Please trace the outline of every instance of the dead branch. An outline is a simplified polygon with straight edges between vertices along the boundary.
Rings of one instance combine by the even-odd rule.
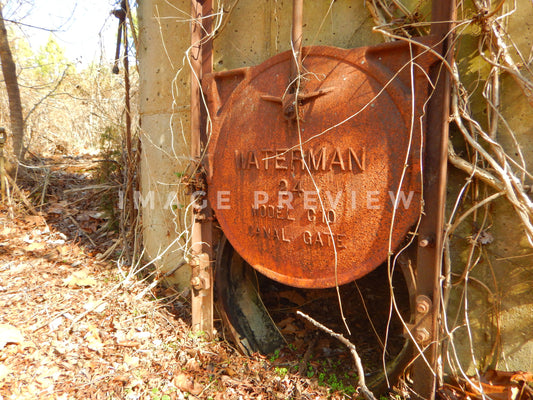
[[[354,344],[352,343],[341,334],[336,333],[318,322],[309,316],[305,314],[300,311],[297,311],[297,315],[301,316],[317,327],[330,335],[335,338],[348,347],[354,359],[356,366],[359,379],[359,391],[365,399],[370,400],[377,400],[373,394],[367,387],[365,381],[365,376],[364,371],[361,360],[357,352]]]
[[[499,191],[505,191],[504,187],[501,181],[485,170],[478,167],[458,156],[451,142],[449,142],[448,149],[448,159],[452,165],[470,175],[471,175],[485,183],[489,186]]]
[[[27,197],[20,189],[13,178],[7,174],[4,176],[7,178],[8,182],[12,187],[14,192],[18,195],[24,204],[33,215],[39,215],[39,213],[33,206]]]
[[[24,125],[26,125],[30,117],[41,104],[55,93],[63,81],[67,74],[70,65],[68,65],[63,72],[61,77],[60,78],[57,82],[53,89],[38,101],[34,104],[30,111],[28,112],[23,121]]]
[[[78,223],[73,217],[69,215],[68,217],[78,229],[78,231],[84,235],[91,243],[95,248],[96,246],[96,245],[92,239],[81,227]]]
[[[315,335],[311,340],[307,349],[304,355],[300,361],[298,368],[299,374],[302,378],[306,376],[307,368],[307,364],[311,356],[312,352],[313,349],[317,341],[318,337]]]

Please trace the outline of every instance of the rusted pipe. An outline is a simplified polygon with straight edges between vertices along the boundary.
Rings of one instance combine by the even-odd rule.
[[[202,103],[201,86],[200,82],[203,76],[212,71],[212,49],[210,35],[212,27],[212,17],[210,17],[212,8],[212,1],[192,0],[191,50],[190,59],[192,69],[191,80],[191,158],[194,165],[194,174],[191,178],[196,183],[193,187],[193,195],[191,199],[193,203],[202,202],[206,196],[205,189],[199,184],[204,178],[201,173],[202,149],[207,142],[206,121],[206,111]],[[213,276],[211,263],[212,255],[212,213],[210,207],[205,208],[199,207],[192,207],[191,257],[192,277],[191,297],[192,309],[192,328],[194,332],[203,332],[209,339],[213,335]],[[196,285],[196,281],[201,281],[203,285]]]
[[[191,74],[190,83],[191,87],[190,116],[191,120],[190,124],[191,128],[191,142],[190,147],[191,157],[193,161],[199,161],[201,155],[200,110],[201,102],[200,81],[202,73],[201,56],[202,25],[201,21],[202,13],[202,6],[200,1],[192,0],[192,15],[193,19],[191,27],[191,47],[190,54]],[[194,236],[198,231],[194,229],[195,222],[193,221],[193,252],[198,247],[202,237]]]
[[[6,141],[6,134],[5,129],[4,127],[0,127],[0,183],[1,199],[3,204],[5,201],[6,192],[5,177],[5,167],[4,150],[3,152],[4,145]]]
[[[126,0],[122,0],[120,4],[120,8],[113,10],[112,14],[119,19],[119,22],[117,34],[116,50],[114,64],[112,70],[112,74],[119,74],[120,50],[122,40],[122,36],[125,24],[126,14]],[[125,40],[127,40],[126,34],[125,36]]]
[[[134,206],[134,175],[133,171],[134,167],[134,161],[132,149],[132,133],[131,128],[132,124],[131,115],[131,107],[130,94],[131,88],[129,70],[129,60],[128,53],[129,49],[128,44],[127,25],[124,19],[122,24],[123,30],[123,43],[124,51],[123,62],[124,72],[125,94],[126,144],[126,197],[128,201],[129,215],[128,217],[131,222],[135,221],[137,211]],[[128,242],[124,236],[124,242],[128,259],[133,256],[130,251]]]

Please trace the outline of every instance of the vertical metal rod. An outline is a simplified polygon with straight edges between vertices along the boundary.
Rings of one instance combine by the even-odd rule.
[[[6,192],[5,177],[5,168],[4,149],[4,145],[6,141],[6,135],[4,127],[0,127],[0,185],[1,197],[2,205],[5,201]]]
[[[119,19],[119,22],[117,35],[116,50],[114,64],[112,71],[115,75],[119,73],[120,53],[120,49],[122,41],[122,34],[123,34],[126,17],[126,10],[127,6],[126,4],[126,0],[122,0],[120,4],[120,8],[113,10],[113,15]]]
[[[447,150],[449,126],[450,86],[450,75],[446,67],[439,63],[430,69],[430,77],[437,85],[429,102],[426,125],[426,144],[424,162],[424,214],[419,231],[419,244],[417,258],[417,298],[430,298],[431,306],[428,313],[417,314],[415,325],[422,323],[429,328],[429,343],[425,348],[424,354],[433,370],[433,372],[420,356],[413,363],[413,375],[414,389],[421,398],[433,400],[437,386],[437,364],[439,353],[440,284],[444,227],[444,215],[446,196],[447,162]],[[451,33],[456,14],[455,0],[432,0],[432,22],[431,33],[443,40],[442,54],[451,65],[453,59],[452,38]]]
[[[192,0],[191,48],[190,55],[190,61],[192,70],[190,79],[191,93],[190,115],[191,137],[190,152],[193,160],[199,160],[201,155],[201,138],[200,125],[201,127],[200,115],[201,97],[199,80],[201,79],[202,71],[201,47],[202,33],[202,24],[201,20],[202,14],[202,6],[200,1]],[[196,241],[193,235],[193,250],[198,247],[202,237],[199,237],[200,241]],[[198,233],[194,228],[195,223],[193,220],[193,234]]]
[[[212,50],[211,39],[207,37],[210,33],[212,28],[211,14],[212,6],[212,1],[192,0],[191,52],[190,59],[192,68],[191,81],[191,159],[199,165],[192,179],[201,179],[201,161],[203,144],[207,142],[206,121],[206,110],[203,104],[200,83],[203,76],[212,71]],[[211,222],[212,212],[209,206],[202,209],[193,206],[191,239],[192,238],[191,250],[193,259],[191,260],[192,274],[191,282],[192,290],[192,328],[194,332],[203,332],[208,338],[212,338],[213,330],[213,290],[212,253],[212,230]],[[206,192],[201,197],[201,201],[207,201]],[[197,202],[199,197],[193,197],[192,201]]]
[[[292,21],[292,46],[294,51],[294,55],[292,59],[291,66],[291,81],[293,81],[298,75],[302,65],[302,56],[301,52],[302,48],[303,26],[303,0],[293,0]]]
[[[209,339],[213,339],[214,327],[213,323],[214,295],[214,273],[213,230],[213,213],[206,194],[205,199],[207,206],[203,211],[202,230],[202,241],[203,251],[200,260],[200,272],[205,279],[203,288],[201,292],[202,300],[202,310],[200,318],[203,322],[200,331],[204,331]],[[203,32],[204,36],[202,46],[202,77],[213,72],[213,62],[212,37],[205,38],[212,34],[212,0],[203,0]],[[201,123],[201,140],[202,148],[206,148],[208,142],[207,117],[208,116],[206,103],[201,98],[201,107],[200,111]]]
[[[131,115],[131,108],[130,93],[131,89],[129,69],[129,61],[128,50],[129,52],[127,29],[127,24],[124,17],[122,21],[123,30],[124,52],[123,64],[124,68],[125,96],[126,137],[126,195],[128,200],[129,216],[129,221],[134,223],[136,216],[136,211],[134,205],[134,198],[133,194],[134,190],[134,175],[133,170],[134,166],[133,162],[132,143],[132,135],[131,128],[132,124]],[[125,1],[122,1],[122,5],[125,11]],[[129,253],[128,257],[132,257],[134,255]]]
[[[117,37],[116,50],[114,64],[112,71],[115,75],[119,73],[120,53],[120,48],[122,40],[122,30],[123,32],[122,25],[122,21],[119,22]]]

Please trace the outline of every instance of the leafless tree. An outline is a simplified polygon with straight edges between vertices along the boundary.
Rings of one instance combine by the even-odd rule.
[[[0,57],[3,75],[8,95],[10,115],[10,119],[14,154],[19,160],[23,159],[25,153],[24,140],[24,124],[19,86],[18,84],[16,66],[13,58],[8,39],[3,16],[2,4],[0,2]]]

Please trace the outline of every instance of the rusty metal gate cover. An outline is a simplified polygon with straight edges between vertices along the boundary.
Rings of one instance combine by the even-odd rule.
[[[287,92],[292,52],[280,53],[259,66],[211,74],[203,78],[203,89],[206,94],[212,133],[207,151],[208,197],[220,227],[237,252],[253,267],[270,278],[292,286],[310,288],[324,288],[346,283],[365,275],[386,260],[390,249],[396,250],[419,217],[421,209],[421,156],[423,148],[422,116],[429,89],[426,72],[436,59],[427,51],[427,47],[395,42],[377,46],[347,50],[330,47],[303,48],[303,68],[299,90],[295,93]],[[431,47],[433,38],[427,37],[420,41]]]

